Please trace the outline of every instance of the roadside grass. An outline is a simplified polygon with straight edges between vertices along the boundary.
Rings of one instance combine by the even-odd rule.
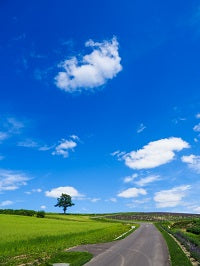
[[[70,265],[71,266],[79,266],[83,265],[88,262],[88,261],[92,259],[93,255],[87,252],[59,252],[52,256],[52,258],[43,264],[40,265],[45,266],[50,266],[54,263],[69,263]]]
[[[171,261],[171,265],[174,266],[190,266],[192,265],[190,261],[181,248],[171,236],[157,223],[155,223],[155,225],[157,228],[162,234],[167,243],[168,248],[170,255]]]
[[[42,265],[51,259],[56,258],[61,255],[62,259],[64,255],[62,252],[66,249],[73,246],[91,243],[89,244],[113,241],[114,239],[130,229],[130,225],[120,223],[116,223],[90,220],[88,216],[84,218],[82,216],[70,217],[69,220],[67,215],[61,218],[60,215],[54,215],[59,217],[56,217],[39,219],[35,217],[27,217],[11,215],[0,215],[0,226],[1,230],[0,247],[0,265],[17,265],[30,262],[34,265]],[[81,257],[85,259],[89,258],[89,254],[80,254],[75,256],[73,252],[71,252],[65,256],[66,259],[71,256],[71,260],[76,257],[81,259]],[[82,264],[73,264],[77,266]]]

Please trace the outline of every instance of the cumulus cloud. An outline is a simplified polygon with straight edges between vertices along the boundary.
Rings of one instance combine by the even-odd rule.
[[[1,169],[0,172],[0,192],[3,191],[10,191],[15,190],[27,184],[27,181],[30,179],[23,173],[22,173],[11,171]]]
[[[144,146],[143,148],[136,151],[133,151],[122,156],[122,159],[125,160],[125,164],[129,167],[135,169],[143,169],[154,168],[161,165],[165,164],[173,160],[175,156],[175,151],[180,151],[185,148],[189,148],[190,147],[188,143],[182,140],[181,138],[172,137],[170,138],[166,138],[151,142]]]
[[[40,208],[44,210],[45,208],[46,210],[46,206],[45,205],[41,205]]]
[[[138,181],[133,182],[139,186],[145,186],[149,184],[150,183],[160,180],[160,176],[158,175],[150,175],[152,176],[148,176],[144,178],[142,178]]]
[[[77,145],[77,143],[76,142],[72,140],[67,140],[63,139],[59,142],[61,143],[55,147],[55,151],[52,152],[52,155],[60,155],[64,157],[65,158],[67,158],[69,155],[69,150],[73,150]]]
[[[53,188],[52,190],[44,192],[46,193],[44,194],[48,197],[57,198],[61,196],[62,194],[66,194],[70,195],[70,196],[75,198],[79,197],[83,197],[85,195],[80,194],[74,187],[68,186],[64,186],[66,187],[61,187]]]
[[[139,133],[143,132],[146,128],[146,126],[142,123],[141,123],[138,128],[137,131],[137,133]]]
[[[188,156],[182,156],[181,158],[182,162],[187,163],[190,168],[191,168],[199,173],[200,173],[200,156],[194,155],[192,154]]]
[[[117,195],[118,197],[129,198],[138,197],[140,195],[145,195],[147,194],[146,190],[141,188],[137,188],[133,187],[134,188],[130,188],[125,190],[121,192]]]
[[[155,203],[156,201],[156,205],[158,208],[173,207],[174,207],[181,204],[182,203],[182,199],[185,197],[188,190],[192,188],[191,187],[190,185],[183,185],[185,186],[181,186],[175,187],[169,190],[163,190],[155,193],[154,198]]]
[[[126,183],[131,183],[134,179],[138,177],[138,174],[136,173],[134,174],[133,175],[124,177],[123,182]]]
[[[122,69],[122,67],[120,63],[121,59],[118,52],[119,46],[117,39],[114,37],[110,40],[105,40],[102,42],[95,42],[92,40],[87,41],[85,44],[86,47],[90,47],[94,50],[89,54],[85,55],[80,59],[73,57],[64,61],[58,67],[62,67],[63,71],[59,72],[55,78],[57,87],[67,92],[71,93],[77,91],[86,90],[90,90],[96,87],[102,86],[110,79],[114,78]]]
[[[13,204],[15,202],[8,200],[1,202],[0,205],[2,207],[8,206]]]

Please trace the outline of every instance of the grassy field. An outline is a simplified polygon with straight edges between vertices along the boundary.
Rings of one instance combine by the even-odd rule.
[[[78,259],[81,261],[74,262],[70,265],[83,265],[80,263],[85,262],[91,258],[91,255],[87,253],[80,253],[73,258],[74,254],[71,252],[67,254],[63,253],[63,250],[73,246],[89,243],[106,242],[111,241],[131,228],[125,224],[108,222],[93,220],[88,216],[68,215],[48,215],[44,218],[29,217],[13,215],[6,215],[0,214],[0,221],[1,234],[0,241],[0,265],[18,265],[21,263],[32,262],[32,265],[51,265],[52,260],[58,260],[59,257],[65,258],[66,262],[74,261],[74,259]]]

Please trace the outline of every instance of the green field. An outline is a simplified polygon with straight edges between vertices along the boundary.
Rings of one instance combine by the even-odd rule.
[[[63,254],[63,250],[73,246],[89,243],[106,242],[111,241],[123,233],[130,229],[130,226],[125,224],[113,222],[108,222],[93,220],[88,216],[74,215],[48,215],[44,218],[29,217],[14,215],[8,215],[0,214],[0,221],[1,234],[0,241],[0,265],[17,265],[28,262],[35,263],[34,265],[52,265],[47,263],[55,258],[57,261],[59,256],[63,257],[67,260],[74,256],[70,253],[67,255]],[[91,258],[90,254],[83,254],[75,257],[77,258],[81,256],[84,257],[82,261],[86,261]],[[73,265],[82,265],[77,262],[77,264],[70,264]]]

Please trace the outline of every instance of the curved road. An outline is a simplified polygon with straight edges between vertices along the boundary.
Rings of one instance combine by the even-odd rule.
[[[124,239],[116,242],[115,244],[102,253],[95,257],[89,262],[84,265],[87,266],[169,266],[170,264],[168,250],[165,241],[160,233],[153,224],[141,224],[141,226],[133,233]]]

